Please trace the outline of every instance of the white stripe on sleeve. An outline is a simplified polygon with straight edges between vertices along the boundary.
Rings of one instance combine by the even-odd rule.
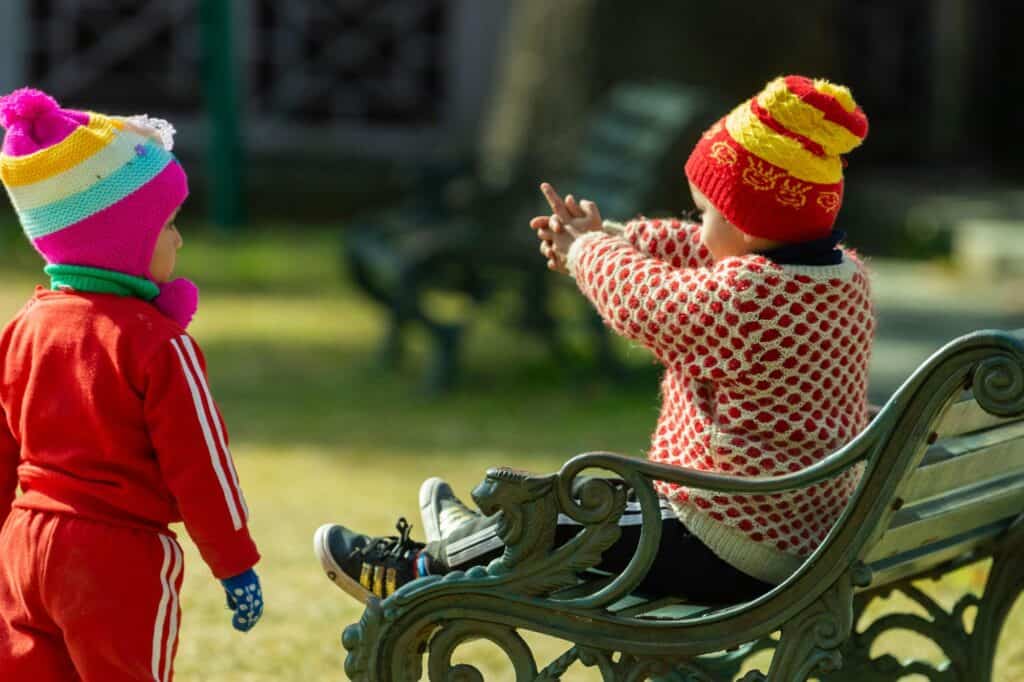
[[[241,489],[239,483],[237,474],[230,451],[227,444],[221,423],[215,414],[210,414],[214,425],[220,446],[225,456],[227,467],[236,493],[241,503],[245,520],[249,520],[249,511]],[[203,391],[210,409],[213,410],[214,402],[202,369],[194,349],[194,344],[190,337],[183,335],[180,339],[185,349],[198,382]]]
[[[171,343],[179,358],[192,396],[195,409],[217,479],[221,487],[232,521],[235,530],[241,529],[243,524],[226,476],[220,461],[220,456],[214,441],[207,413],[195,379],[192,374],[190,367],[180,347],[177,339],[172,339]]]

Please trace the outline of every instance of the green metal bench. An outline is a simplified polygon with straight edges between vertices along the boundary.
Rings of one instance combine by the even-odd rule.
[[[454,650],[464,642],[484,637],[498,645],[510,659],[510,679],[556,681],[571,665],[595,666],[605,681],[653,679],[680,682],[722,682],[735,679],[744,661],[760,651],[773,650],[769,671],[748,671],[742,682],[894,680],[916,672],[934,681],[986,682],[990,680],[994,653],[1003,621],[1024,586],[1024,329],[1016,332],[982,331],[954,340],[926,361],[880,410],[866,430],[845,447],[801,472],[774,478],[749,478],[709,474],[606,453],[588,453],[570,459],[558,473],[538,477],[505,469],[491,470],[473,494],[484,513],[502,513],[506,553],[485,568],[413,581],[382,602],[371,599],[359,623],[347,627],[341,640],[349,652],[344,669],[352,680],[419,680],[427,653],[429,680],[482,680],[475,667],[450,664]],[[632,593],[652,561],[661,531],[653,479],[724,492],[763,494],[807,486],[828,478],[858,462],[866,463],[862,481],[839,521],[816,552],[787,581],[756,600],[736,605],[689,604]],[[614,540],[628,485],[641,501],[644,520],[638,550],[624,573],[599,580],[578,579]],[[936,576],[987,558],[994,559],[981,597],[966,595],[948,612],[910,582]],[[913,630],[934,641],[949,659],[943,667],[869,654],[877,636],[892,628]],[[928,610],[929,619],[906,613],[884,616],[859,633],[853,628],[869,603],[899,590]],[[564,654],[541,669],[519,631],[539,632],[571,642]],[[563,512],[585,525],[567,545],[552,548],[557,513]],[[970,632],[962,616],[972,606],[978,611]],[[610,471],[617,479],[580,475],[586,470]]]
[[[449,320],[431,310],[428,300],[434,292],[457,293],[473,304],[486,302],[502,282],[518,282],[524,305],[524,325],[548,337],[550,347],[557,347],[556,325],[547,308],[549,279],[534,236],[525,224],[544,205],[533,182],[517,191],[493,192],[469,182],[468,197],[451,205],[443,199],[448,188],[443,175],[431,178],[423,190],[395,209],[358,217],[346,229],[343,245],[350,275],[364,292],[388,309],[389,327],[383,348],[384,361],[393,366],[401,360],[403,330],[416,323],[429,332],[433,347],[427,382],[432,389],[446,389],[456,378],[460,340],[475,305],[462,306],[468,311]],[[622,84],[612,89],[597,110],[589,126],[576,163],[575,179],[564,188],[582,197],[600,197],[602,211],[609,217],[626,218],[647,207],[665,177],[681,178],[681,168],[663,168],[674,152],[693,141],[713,114],[713,100],[700,91],[667,84],[659,85]],[[593,316],[600,360],[612,361],[600,319]]]

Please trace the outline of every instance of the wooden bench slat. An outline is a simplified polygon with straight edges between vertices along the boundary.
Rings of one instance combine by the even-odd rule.
[[[993,478],[1024,470],[1024,422],[1014,422],[1004,427],[946,439],[930,447],[923,459],[922,464],[910,477],[902,494],[904,504],[922,501],[964,487],[974,485]]]
[[[652,598],[634,593],[622,598],[617,602],[608,607],[609,612],[621,617],[632,617],[660,609],[680,604],[682,600],[672,597]]]
[[[869,562],[907,552],[957,534],[1009,517],[1015,517],[1024,512],[1024,472],[988,481],[946,496],[903,509],[895,514],[890,528],[867,556]]]
[[[953,404],[938,424],[936,431],[938,438],[942,438],[979,431],[1010,422],[1015,421],[1011,418],[1004,418],[993,415],[984,410],[972,397]]]
[[[707,612],[716,610],[719,606],[677,603],[651,610],[635,616],[636,618],[644,620],[678,620],[693,617]]]
[[[1012,524],[1013,516],[918,548],[870,563],[872,571],[872,581],[870,585],[860,590],[873,589],[912,576],[921,574],[961,557],[1001,535]]]

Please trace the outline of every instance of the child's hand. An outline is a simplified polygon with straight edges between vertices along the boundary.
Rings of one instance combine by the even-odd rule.
[[[539,217],[532,220],[530,224],[537,232],[537,236],[541,241],[540,252],[547,260],[548,267],[556,272],[567,273],[566,264],[567,255],[572,244],[579,235],[569,224],[564,224],[556,215]]]
[[[259,579],[253,568],[236,576],[221,581],[226,593],[228,608],[233,611],[232,624],[235,629],[241,632],[247,632],[260,620],[263,610],[263,597]]]
[[[576,233],[581,234],[592,231],[599,231],[602,227],[602,219],[595,203],[587,200],[581,200],[578,204],[572,195],[567,195],[564,202],[553,186],[546,182],[541,184],[540,188],[548,202],[553,214],[564,224],[572,228]]]
[[[530,221],[531,228],[535,229],[541,242],[540,251],[547,258],[549,269],[565,273],[565,260],[572,242],[583,233],[601,230],[602,220],[596,205],[592,202],[584,200],[578,203],[570,194],[563,200],[549,183],[541,183],[541,189],[553,212],[550,216],[537,216]]]

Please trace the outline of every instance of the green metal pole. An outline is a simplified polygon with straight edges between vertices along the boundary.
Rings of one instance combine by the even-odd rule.
[[[200,0],[200,11],[203,90],[208,123],[208,167],[210,207],[210,219],[217,228],[223,231],[232,231],[245,223],[245,218],[242,146],[236,76],[236,69],[231,28],[231,0]]]

